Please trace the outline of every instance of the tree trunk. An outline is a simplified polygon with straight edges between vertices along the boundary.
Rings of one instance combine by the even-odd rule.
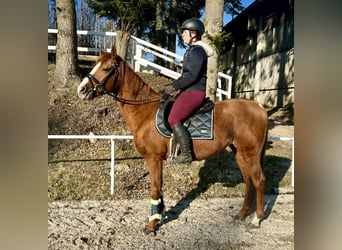
[[[168,50],[174,52],[175,54],[176,50],[176,44],[177,26],[176,22],[177,10],[177,0],[171,0],[169,14],[169,21],[168,25],[169,29],[168,36]],[[173,70],[176,68],[174,64],[169,63],[169,68]]]
[[[121,31],[117,31],[116,41],[115,45],[117,50],[117,54],[124,60],[126,60],[127,55],[127,51],[129,43],[130,38],[130,34],[127,32],[120,30]]]
[[[57,37],[56,52],[56,67],[54,77],[56,84],[60,87],[68,87],[74,84],[78,84],[80,80],[78,74],[79,73],[77,51],[76,17],[75,4],[74,0],[56,0],[57,25],[58,29]]]
[[[210,0],[206,0],[205,5],[205,10],[204,23],[207,31],[210,36],[214,36],[219,35],[222,30],[223,16],[224,4],[224,0],[220,0],[214,1]],[[208,79],[207,88],[207,95],[211,100],[215,100],[217,87],[218,64],[219,60],[219,56],[216,49],[214,55],[208,58],[208,66],[207,75]],[[209,43],[208,39],[205,34],[202,41]]]
[[[162,6],[164,1],[158,0],[156,4],[156,24],[155,31],[156,45],[160,47],[164,48],[164,42],[165,40],[163,26],[163,13]],[[154,60],[155,63],[160,65],[164,66],[164,60],[158,57],[155,57]]]

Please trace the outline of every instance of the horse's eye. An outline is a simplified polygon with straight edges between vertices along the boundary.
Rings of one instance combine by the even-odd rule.
[[[106,72],[108,72],[112,69],[110,68],[109,68],[102,69]]]

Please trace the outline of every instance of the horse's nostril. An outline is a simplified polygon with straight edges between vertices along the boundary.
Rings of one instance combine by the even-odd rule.
[[[86,88],[83,86],[84,87],[80,87],[79,90],[80,93],[85,93],[86,92]]]

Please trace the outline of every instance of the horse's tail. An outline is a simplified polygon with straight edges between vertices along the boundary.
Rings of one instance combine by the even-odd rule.
[[[263,169],[264,169],[265,159],[265,154],[267,145],[268,137],[268,132],[269,126],[268,128],[268,123],[267,121],[266,126],[264,133],[264,140],[261,154],[260,159],[260,164],[262,168]]]

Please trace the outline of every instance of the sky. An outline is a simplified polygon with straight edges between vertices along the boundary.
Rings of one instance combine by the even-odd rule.
[[[232,20],[232,16],[224,13],[223,22],[223,26],[230,22]],[[241,0],[241,2],[242,6],[246,8],[256,0]],[[183,55],[185,51],[185,49],[183,48],[177,47],[176,50],[176,54]],[[203,14],[202,18],[202,20],[204,16]]]
[[[247,8],[251,3],[255,1],[256,0],[241,0],[241,3],[243,7]],[[231,19],[231,15],[224,14],[224,18],[223,25],[226,25],[230,20],[231,22],[232,17]]]

